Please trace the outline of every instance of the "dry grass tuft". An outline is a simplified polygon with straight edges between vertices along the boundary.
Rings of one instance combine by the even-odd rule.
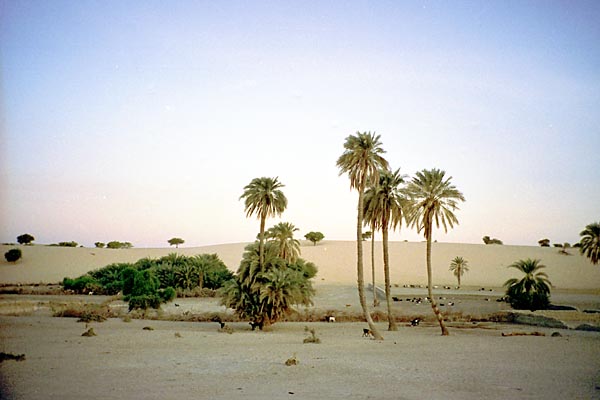
[[[81,336],[86,337],[98,336],[97,335],[92,327],[88,329],[88,330],[84,332]]]

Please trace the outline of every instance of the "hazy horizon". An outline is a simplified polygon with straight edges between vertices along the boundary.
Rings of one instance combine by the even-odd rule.
[[[505,244],[534,245],[544,237],[553,243],[576,242],[586,225],[600,220],[600,5],[599,1],[462,2],[395,2],[301,3],[229,2],[1,1],[0,5],[0,242],[15,242],[18,235],[30,232],[39,244],[73,240],[88,247],[97,241],[129,241],[136,247],[168,247],[167,239],[180,236],[188,247],[253,241],[258,231],[258,219],[246,217],[240,197],[244,186],[257,176],[279,177],[290,204],[281,218],[267,220],[267,228],[282,220],[297,225],[299,240],[309,231],[323,231],[326,240],[354,240],[356,225],[356,192],[350,191],[348,177],[339,175],[335,164],[347,136],[361,130],[379,133],[391,167],[411,176],[421,169],[442,168],[467,199],[456,213],[460,224],[447,234],[437,229],[433,237],[441,242],[480,243],[484,235],[501,239]],[[389,240],[422,241],[414,229],[404,227]]]

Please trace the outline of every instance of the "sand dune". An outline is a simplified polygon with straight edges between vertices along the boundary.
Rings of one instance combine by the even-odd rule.
[[[463,276],[463,285],[490,287],[499,287],[508,279],[518,275],[517,270],[506,268],[516,260],[528,258],[541,259],[554,286],[560,289],[600,289],[600,267],[593,265],[575,249],[569,249],[570,255],[561,255],[556,248],[545,248],[528,246],[440,243],[433,243],[433,283],[440,285],[456,285],[456,279],[447,268],[454,257],[461,256],[468,260],[470,270]],[[121,249],[71,248],[43,246],[17,246],[23,250],[23,259],[15,264],[7,263],[3,258],[0,264],[0,283],[49,283],[61,281],[65,276],[76,277],[94,269],[116,262],[133,262],[144,257],[156,258],[175,252],[185,255],[216,253],[233,272],[238,268],[246,242],[189,248],[171,248],[149,249],[145,248]],[[356,243],[351,241],[325,241],[314,246],[309,242],[302,242],[302,257],[315,263],[319,268],[317,283],[338,284],[351,284],[356,282]],[[425,243],[405,242],[390,242],[391,281],[397,284],[426,284],[425,257]],[[376,242],[376,282],[383,282],[381,242]],[[370,242],[364,242],[365,258],[365,279],[370,281]],[[1,245],[0,250],[3,254],[14,246]]]

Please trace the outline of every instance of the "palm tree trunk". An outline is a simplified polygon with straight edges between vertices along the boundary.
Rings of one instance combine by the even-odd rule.
[[[371,258],[372,274],[372,278],[373,300],[373,304],[374,308],[379,306],[379,301],[377,297],[375,283],[375,257],[374,253],[375,245],[375,232],[373,227],[372,226],[371,247]]]
[[[383,340],[382,335],[378,332],[369,312],[366,300],[364,288],[364,279],[363,256],[362,231],[363,217],[363,202],[364,184],[359,189],[359,194],[357,215],[357,282],[359,298],[363,313],[375,340]]]
[[[442,336],[450,335],[443,321],[443,317],[432,294],[432,282],[431,259],[431,235],[432,221],[428,220],[429,228],[425,228],[428,230],[427,237],[427,266],[428,288],[428,295],[431,302],[431,306],[436,317],[440,325],[442,332]]]
[[[460,288],[461,284],[461,272],[459,269],[458,274],[458,288]]]
[[[382,226],[383,248],[384,273],[385,277],[385,287],[387,308],[388,318],[388,331],[397,331],[397,326],[392,312],[391,305],[391,290],[390,281],[389,258],[388,233],[387,223]]]
[[[264,233],[265,229],[266,217],[265,216],[261,216],[260,224],[259,243],[259,265],[261,269],[262,270],[264,263]]]

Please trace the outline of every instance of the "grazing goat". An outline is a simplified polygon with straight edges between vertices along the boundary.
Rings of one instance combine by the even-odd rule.
[[[420,318],[416,318],[412,320],[411,321],[411,326],[418,326],[421,320]]]
[[[248,323],[251,325],[253,332],[258,326],[259,330],[262,330],[263,326],[263,323],[261,322],[256,322],[252,321]]]
[[[336,322],[336,320],[335,316],[326,316],[326,320],[329,324],[330,323]]]
[[[372,337],[373,335],[371,330],[367,328],[364,328],[363,331],[363,335],[361,336],[366,337]]]

